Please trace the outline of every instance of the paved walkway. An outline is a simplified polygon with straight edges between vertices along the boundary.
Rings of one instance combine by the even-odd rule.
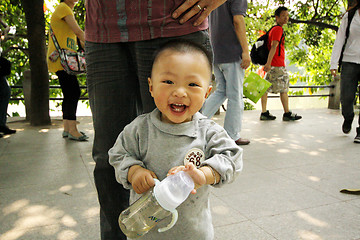
[[[297,109],[296,112],[304,116],[299,122],[281,122],[281,110],[272,111],[279,119],[269,122],[259,122],[259,110],[245,112],[243,136],[251,139],[251,144],[244,147],[244,170],[238,179],[232,184],[220,189],[214,189],[211,198],[216,240],[238,239],[253,240],[331,239],[338,240],[360,239],[360,196],[342,194],[338,191],[343,188],[360,188],[360,144],[353,144],[354,130],[347,136],[341,132],[342,119],[339,111],[324,109]],[[33,127],[23,121],[10,120],[9,126],[18,130],[17,134],[0,139],[0,240],[40,240],[44,239],[59,240],[99,240],[98,213],[99,209],[92,174],[94,166],[91,156],[93,134],[91,117],[79,117],[80,129],[85,131],[90,137],[90,142],[75,142],[61,138],[61,120],[52,118],[52,125],[45,127]],[[220,124],[224,117],[223,113],[215,118]]]

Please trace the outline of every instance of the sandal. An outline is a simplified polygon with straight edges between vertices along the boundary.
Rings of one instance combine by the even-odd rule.
[[[72,136],[69,132],[68,134],[68,138],[71,140],[80,141],[87,141],[87,140],[89,137],[85,135],[79,136],[81,137],[76,137]]]

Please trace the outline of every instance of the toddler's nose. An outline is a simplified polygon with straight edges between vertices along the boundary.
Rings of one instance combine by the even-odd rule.
[[[179,87],[175,89],[173,93],[175,95],[173,96],[180,97],[185,97],[186,95],[186,91],[183,87]]]

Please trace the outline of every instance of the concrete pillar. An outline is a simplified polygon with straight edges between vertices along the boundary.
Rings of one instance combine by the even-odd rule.
[[[24,77],[23,82],[23,90],[25,102],[26,118],[27,121],[30,121],[31,111],[31,106],[30,102],[31,96],[31,71],[29,70],[25,70],[23,74]]]
[[[328,107],[330,109],[340,109],[340,77],[338,74],[330,84],[330,85],[335,87],[331,88],[330,89],[329,94],[330,94],[329,98]]]

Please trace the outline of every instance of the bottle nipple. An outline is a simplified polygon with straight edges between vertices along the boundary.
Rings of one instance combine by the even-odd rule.
[[[173,175],[170,175],[154,187],[154,194],[157,200],[161,206],[165,209],[170,211],[176,209],[180,204],[186,200],[190,193],[194,188],[194,183],[191,177],[184,171],[181,171]]]

